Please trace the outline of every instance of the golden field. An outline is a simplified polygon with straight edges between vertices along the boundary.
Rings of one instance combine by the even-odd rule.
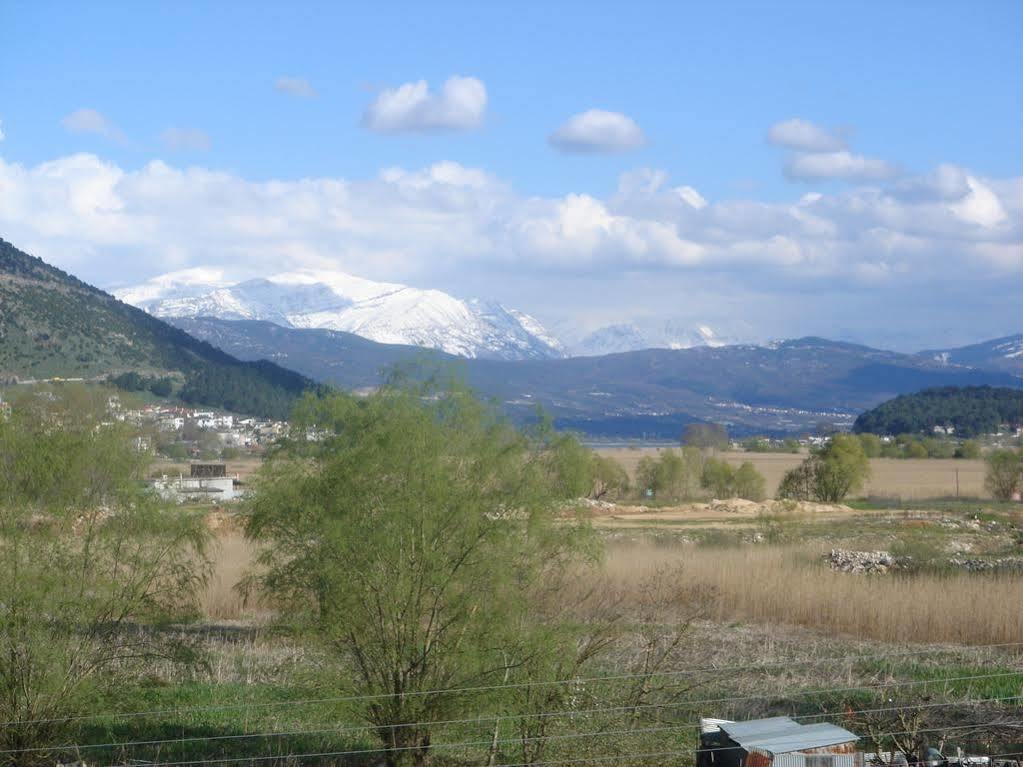
[[[1019,641],[1023,634],[1023,577],[1015,575],[921,573],[878,576],[835,572],[825,567],[820,555],[833,544],[819,540],[805,540],[795,543],[719,546],[660,540],[641,535],[633,539],[608,541],[604,566],[605,592],[621,594],[627,603],[641,604],[656,596],[645,592],[658,574],[670,573],[674,584],[703,597],[707,619],[722,625],[737,621],[766,626],[804,627],[828,637],[842,637],[889,642],[915,642],[979,645]],[[244,600],[237,587],[255,563],[255,550],[239,531],[228,526],[218,532],[213,554],[213,571],[202,604],[206,619],[215,621],[266,620],[271,612],[255,600]]]
[[[983,461],[960,459],[894,459],[879,458],[871,460],[871,478],[859,494],[920,500],[924,499],[956,496],[956,476],[958,471],[959,495],[966,497],[988,497],[983,485],[985,471]],[[720,455],[735,466],[749,460],[766,479],[768,496],[773,496],[785,472],[796,466],[805,458],[805,454],[726,452]],[[658,448],[645,447],[641,448],[597,448],[597,452],[612,457],[623,465],[633,479],[637,464],[644,455],[656,456]]]

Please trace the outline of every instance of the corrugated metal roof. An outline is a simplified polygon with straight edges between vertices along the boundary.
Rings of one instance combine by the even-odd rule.
[[[823,723],[803,725],[787,717],[772,717],[772,718],[733,723],[723,723],[719,726],[731,739],[747,750],[758,749],[774,754],[778,754],[840,744],[858,740],[857,735],[833,724]]]

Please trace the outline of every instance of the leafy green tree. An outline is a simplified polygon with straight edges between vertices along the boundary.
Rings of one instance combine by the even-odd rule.
[[[881,457],[883,443],[877,435],[869,433],[863,433],[858,435],[865,455],[869,458]]]
[[[682,445],[702,449],[727,450],[730,444],[728,434],[724,426],[719,424],[699,423],[692,423],[686,426],[681,439]]]
[[[629,476],[625,469],[620,463],[610,456],[603,456],[594,452],[591,459],[592,486],[591,497],[595,499],[600,499],[605,497],[618,498],[628,492],[629,486]]]
[[[734,476],[734,487],[735,495],[748,500],[757,501],[763,500],[766,496],[766,481],[763,475],[757,471],[751,462],[745,461],[736,470]]]
[[[685,447],[679,452],[672,450],[660,450],[657,459],[646,456],[640,460],[637,469],[637,482],[642,489],[651,489],[657,499],[669,501],[683,501],[695,497],[700,487],[704,460],[703,452],[697,448]]]
[[[812,456],[796,467],[786,472],[781,480],[777,493],[777,498],[801,501],[812,501],[816,496],[815,476],[816,456]]]
[[[0,722],[0,749],[4,763],[27,765],[48,760],[46,747],[69,738],[75,716],[91,711],[96,702],[123,688],[154,657],[175,657],[178,649],[153,632],[139,630],[139,625],[191,615],[202,572],[195,567],[205,542],[205,529],[197,517],[163,504],[141,484],[148,458],[132,448],[133,431],[123,424],[103,424],[99,396],[79,389],[63,396],[22,398],[9,420],[0,422]]]
[[[903,456],[906,458],[919,459],[929,458],[929,454],[925,445],[917,439],[911,439],[905,443]]]
[[[473,696],[430,691],[505,683],[548,646],[549,634],[533,623],[532,595],[595,545],[587,526],[560,517],[564,499],[576,490],[560,482],[550,463],[559,461],[549,440],[521,433],[457,386],[443,389],[392,383],[363,400],[341,394],[304,398],[293,416],[292,440],[282,443],[265,462],[246,512],[246,534],[263,543],[258,580],[291,620],[335,660],[330,675],[336,687],[370,697],[354,705],[385,747],[388,765],[427,765],[431,751],[431,721],[475,715],[484,701]],[[304,437],[314,425],[319,438],[313,441]]]
[[[963,440],[955,450],[955,457],[965,459],[979,459],[982,455],[980,444],[974,440]]]
[[[589,496],[593,488],[594,478],[593,454],[589,449],[582,445],[574,435],[554,432],[547,423],[536,433],[546,441],[546,463],[549,473],[549,478],[555,493],[560,497],[569,498],[580,498]]]
[[[924,439],[922,443],[928,457],[938,459],[952,458],[955,454],[956,446],[951,440],[931,437]]]
[[[729,463],[722,459],[712,457],[707,459],[704,465],[701,480],[702,486],[710,491],[715,498],[729,498],[735,496],[735,471]]]
[[[835,504],[860,488],[870,473],[869,461],[858,438],[849,434],[835,434],[823,448],[811,456],[800,466],[786,473],[779,487],[779,497],[800,500],[814,500]]]
[[[1023,487],[1023,455],[1011,449],[1000,449],[990,452],[986,458],[986,467],[985,486],[995,499],[1003,501],[1011,500],[1016,493]]]
[[[819,500],[826,502],[839,502],[852,492],[859,490],[870,474],[869,461],[858,439],[851,434],[835,434],[816,456],[819,462],[815,467],[815,492]]]
[[[642,492],[650,491],[656,493],[658,460],[648,455],[646,455],[640,458],[636,468],[636,476],[637,488]]]

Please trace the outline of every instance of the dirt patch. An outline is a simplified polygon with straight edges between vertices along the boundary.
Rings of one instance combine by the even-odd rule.
[[[653,507],[638,505],[618,504],[602,501],[582,500],[582,506],[592,518],[618,518],[627,517],[634,520],[703,520],[720,518],[743,517],[754,518],[763,515],[796,514],[814,514],[844,515],[855,513],[850,507],[838,504],[768,500],[759,502],[736,498],[688,503],[667,507]]]

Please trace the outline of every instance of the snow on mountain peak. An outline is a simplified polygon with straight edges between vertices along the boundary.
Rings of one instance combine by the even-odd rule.
[[[632,322],[606,326],[594,331],[573,346],[572,351],[583,356],[594,356],[653,348],[684,349],[702,346],[717,347],[735,343],[735,339],[720,337],[715,330],[706,324],[690,325],[680,321],[669,320],[656,327],[640,327]]]
[[[437,349],[459,356],[504,359],[563,357],[563,346],[533,317],[493,302],[464,301],[437,290],[423,290],[399,284],[372,281],[338,271],[318,270],[297,270],[234,283],[227,282],[216,269],[199,269],[159,276],[141,285],[115,292],[118,297],[159,317],[211,317],[229,320],[262,320],[292,328],[318,328],[349,332],[380,343],[413,345]]]

